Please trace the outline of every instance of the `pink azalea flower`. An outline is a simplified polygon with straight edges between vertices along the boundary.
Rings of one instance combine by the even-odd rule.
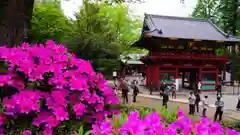
[[[57,107],[59,108],[55,108],[53,111],[54,116],[55,115],[57,120],[60,121],[69,120],[69,115],[65,108],[61,107]]]
[[[42,135],[53,135],[53,133],[52,129],[49,128],[45,128],[42,133]]]
[[[102,74],[95,73],[89,61],[77,58],[74,54],[68,54],[67,49],[62,45],[57,45],[54,41],[50,40],[43,44],[35,44],[31,45],[24,43],[20,46],[9,48],[4,46],[0,48],[0,58],[6,63],[8,63],[9,67],[7,75],[0,75],[0,86],[10,86],[16,88],[17,92],[9,97],[4,97],[2,103],[4,108],[3,112],[4,116],[0,116],[0,124],[5,124],[5,116],[11,115],[10,119],[17,119],[19,114],[23,113],[27,115],[34,113],[36,113],[36,117],[33,118],[32,126],[33,125],[38,127],[43,126],[46,128],[42,134],[51,135],[52,133],[52,129],[58,126],[60,122],[69,120],[70,114],[67,112],[70,112],[69,108],[73,107],[75,112],[78,117],[82,117],[86,113],[92,114],[94,119],[98,122],[102,121],[106,115],[110,115],[110,113],[105,113],[104,106],[107,104],[113,104],[118,102],[118,99],[115,95],[113,89],[110,89],[107,82],[104,78]],[[34,88],[30,90],[24,85],[30,82],[34,84]],[[49,73],[53,73],[46,81],[44,76]],[[47,86],[46,91],[44,88],[47,82],[50,85],[55,88],[49,88],[50,86]],[[18,72],[23,73],[23,75],[19,76]],[[99,89],[98,93],[95,89]],[[95,106],[95,110],[91,108]]]
[[[56,126],[60,123],[59,122],[56,118],[57,117],[51,116],[47,118],[45,122],[46,123],[45,126],[47,128],[51,128],[58,127]]]
[[[6,116],[2,113],[0,113],[0,126],[4,125],[5,124],[7,120]]]
[[[30,130],[27,130],[23,131],[21,135],[32,135],[32,132]]]
[[[80,103],[79,104],[75,104],[73,107],[74,111],[75,112],[77,117],[80,117],[84,114],[85,110],[85,105]]]
[[[185,114],[183,110],[179,109],[177,113],[178,118],[179,117],[181,117],[185,116]]]

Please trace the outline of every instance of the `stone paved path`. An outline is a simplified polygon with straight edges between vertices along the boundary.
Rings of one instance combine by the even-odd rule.
[[[224,105],[225,103],[224,109],[231,110],[236,110],[236,106],[238,101],[238,96],[236,95],[223,95],[222,100],[224,101]],[[215,106],[214,104],[216,100],[216,95],[215,91],[214,93],[206,93],[208,92],[200,94],[202,95],[201,96],[202,100],[204,96],[207,95],[208,97],[209,102],[210,106],[214,107]],[[180,100],[185,101],[183,102],[188,102],[187,97],[188,99],[189,91],[184,91],[182,92],[177,92],[177,99]],[[142,86],[140,86],[139,89],[141,93],[145,95],[149,95],[149,90]],[[153,96],[157,97],[158,95],[159,97],[159,92],[153,92]]]
[[[157,99],[141,96],[141,95],[137,97],[137,102],[135,103],[131,102],[133,96],[129,95],[129,99],[130,103],[126,105],[138,106],[142,106],[147,107],[156,108],[162,105],[162,101],[161,99]],[[188,114],[188,104],[174,101],[170,101],[168,104],[168,107],[170,110],[171,111],[177,106],[183,110],[184,110],[185,113]],[[225,110],[224,112],[223,119],[226,120],[240,120],[240,113],[237,113],[234,111],[229,110]],[[211,108],[211,106],[208,110],[207,115],[209,119],[213,120],[215,111],[215,108]],[[195,116],[189,116],[190,118],[194,120],[198,120],[200,118],[201,114],[202,113],[196,113]],[[201,109],[200,110],[201,112]]]
[[[162,104],[162,99],[159,95],[159,92],[153,92],[153,95],[149,95],[149,91],[143,87],[140,87],[140,90],[141,94],[139,94],[138,98],[138,102],[133,104],[134,103],[130,103],[130,105],[144,106],[149,107],[153,107],[161,106]],[[225,119],[227,119],[240,120],[240,113],[239,111],[235,111],[237,99],[237,96],[231,95],[223,95],[223,99],[225,103],[224,112]],[[177,99],[171,99],[171,95],[170,98],[169,109],[173,109],[173,106],[178,106],[182,109],[187,113],[188,113],[188,102],[187,97],[189,93],[190,92],[178,92]],[[215,108],[214,103],[216,99],[216,95],[214,95],[208,94],[209,98],[210,107],[208,113],[209,118],[213,119],[214,114],[215,112]],[[199,115],[194,117],[199,118],[200,114],[196,114]],[[133,92],[130,92],[130,96],[131,94]],[[131,96],[128,97],[131,98]]]

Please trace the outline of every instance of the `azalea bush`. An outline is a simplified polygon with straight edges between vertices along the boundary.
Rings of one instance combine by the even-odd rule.
[[[153,108],[144,107],[128,106],[129,107],[125,107],[121,109],[120,110],[120,111],[123,115],[123,113],[127,115],[129,115],[132,111],[136,111],[139,112],[140,118],[144,118],[147,115],[155,111],[157,111],[160,116],[164,119],[166,123],[170,123],[176,120],[177,119],[177,115],[178,107],[176,107],[172,110],[174,111],[169,111],[167,108],[163,107],[156,107],[155,109]]]
[[[237,130],[238,131],[240,131],[240,121],[239,121],[226,120],[222,122],[222,126],[225,127],[226,127]]]
[[[0,59],[1,63],[0,78],[1,97],[0,120],[0,133],[11,133],[16,134],[20,133],[28,135],[34,133],[40,132],[44,135],[51,135],[55,132],[59,135],[61,130],[66,134],[69,130],[66,124],[73,126],[76,124],[86,124],[81,122],[97,123],[103,120],[105,116],[112,114],[111,110],[106,110],[104,106],[118,103],[118,98],[116,97],[112,88],[108,87],[108,83],[101,74],[94,72],[89,61],[77,58],[74,54],[69,54],[67,50],[63,45],[55,44],[52,40],[48,40],[45,45],[41,44],[30,45],[26,43],[13,48],[8,48],[4,46],[0,47]]]
[[[93,125],[93,129],[91,131],[92,135],[240,135],[240,132],[227,128],[224,128],[217,122],[214,123],[209,120],[206,118],[202,118],[197,122],[195,123],[190,119],[186,116],[182,110],[178,110],[177,114],[177,118],[174,122],[168,123],[166,118],[160,116],[158,112],[156,111],[155,111],[147,115],[143,118],[142,119],[138,111],[132,111],[128,116],[124,113],[116,116],[110,119],[106,119],[106,120],[99,124],[95,124]]]

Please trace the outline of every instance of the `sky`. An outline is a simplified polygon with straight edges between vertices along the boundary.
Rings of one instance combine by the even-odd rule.
[[[145,0],[145,2],[141,4],[131,4],[129,5],[129,9],[136,15],[143,16],[145,12],[146,13],[162,15],[174,16],[187,17],[192,13],[194,8],[195,8],[197,0],[184,0],[184,4],[183,5],[180,1],[182,0]],[[79,10],[79,9],[82,3],[82,0],[70,0],[68,1],[62,1],[62,7],[64,11],[65,14],[70,17],[73,17],[74,12],[80,11]]]

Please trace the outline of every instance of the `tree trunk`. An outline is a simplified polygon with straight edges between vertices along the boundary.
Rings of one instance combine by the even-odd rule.
[[[26,41],[28,36],[28,30],[30,27],[29,23],[30,24],[32,13],[33,8],[34,0],[0,0],[0,46],[5,45],[9,47],[12,47],[18,44],[23,41]]]

